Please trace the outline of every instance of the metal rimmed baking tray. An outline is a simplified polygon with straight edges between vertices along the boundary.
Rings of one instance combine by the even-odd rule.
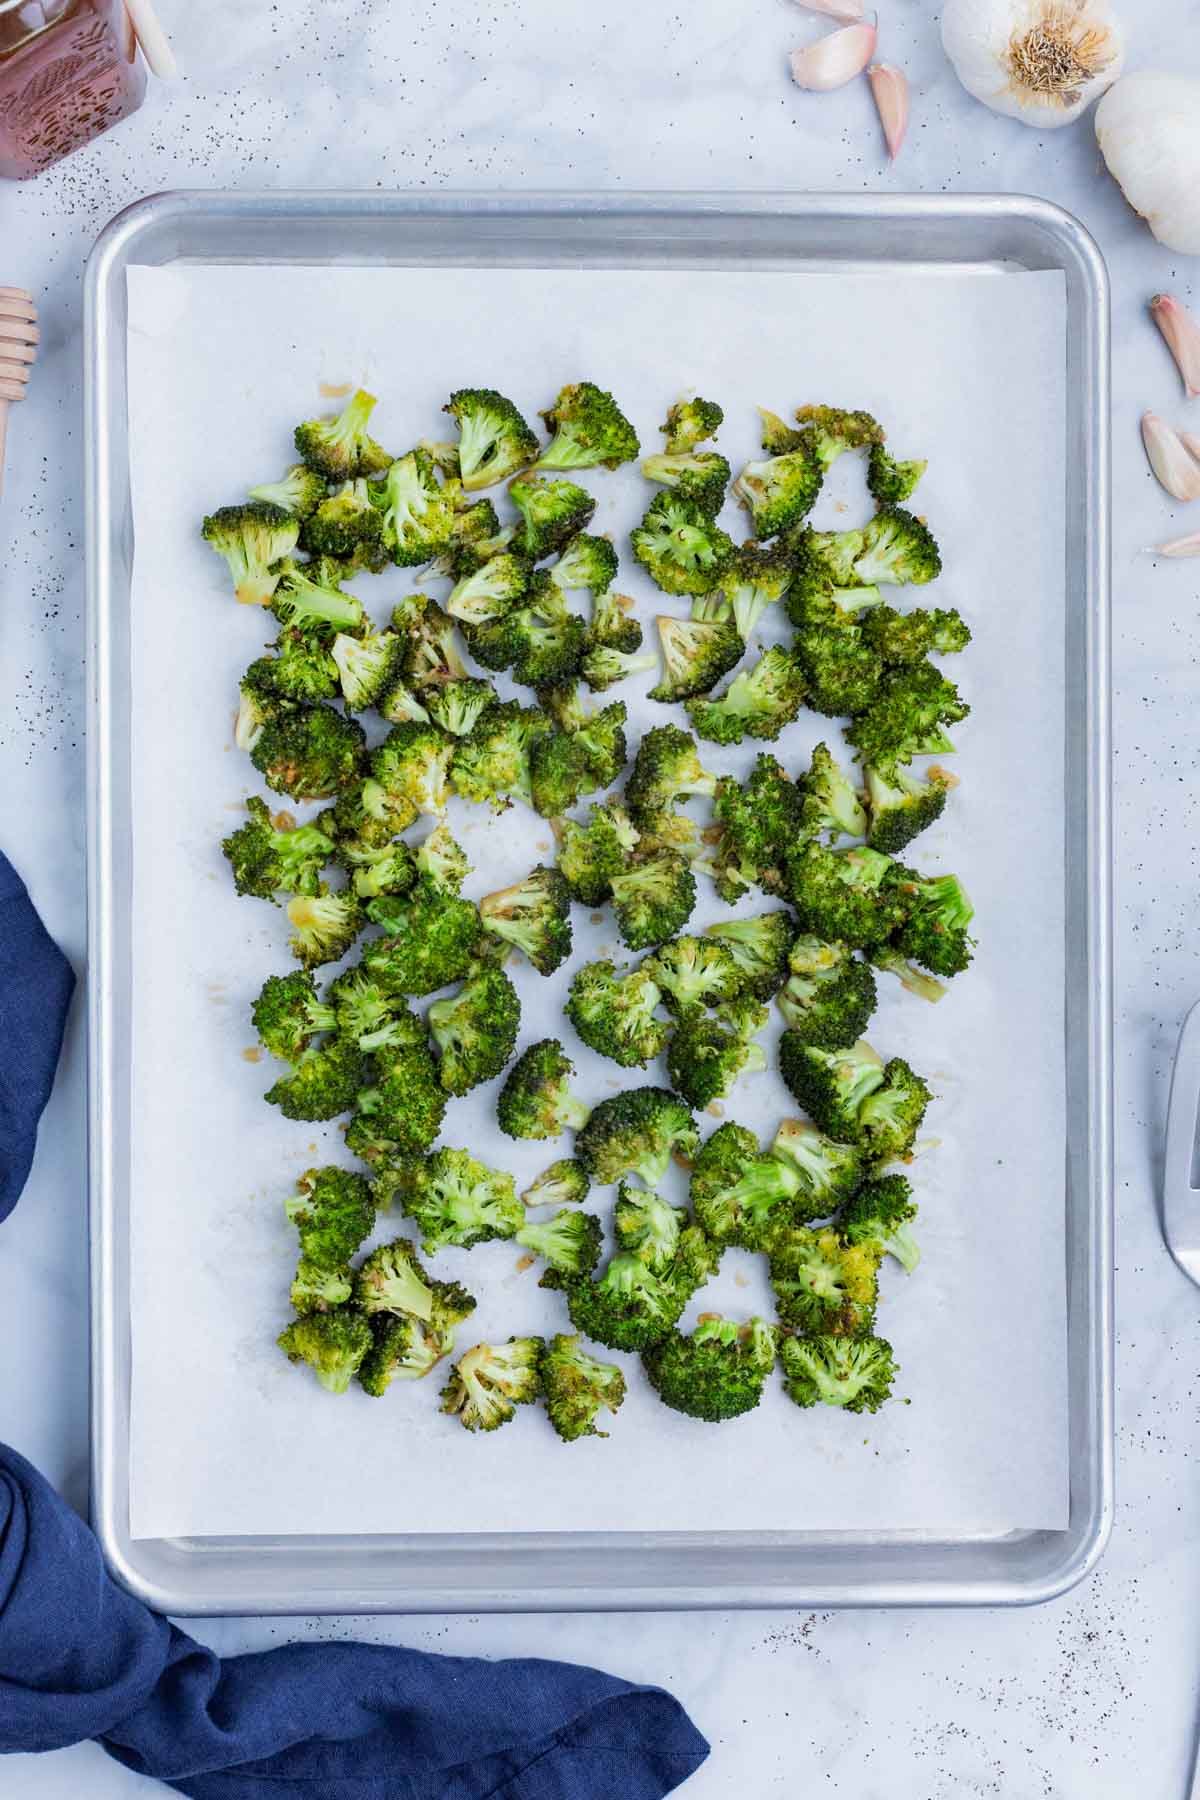
[[[87,272],[87,400],[90,659],[90,1149],[93,1329],[93,1513],[111,1569],[133,1590],[162,1610],[185,1613],[247,1613],[1030,1603],[1052,1597],[1086,1573],[1103,1549],[1111,1518],[1111,1041],[1108,658],[1108,328],[1105,271],[1095,246],[1074,219],[1043,202],[1018,197],[642,196],[418,196],[173,194],[144,201],[116,219],[98,242]],[[411,266],[865,269],[1062,270],[1067,298],[1066,688],[1064,721],[1066,944],[1065,1072],[1068,1109],[1063,1195],[1067,1219],[1070,1506],[1068,1529],[954,1537],[912,1532],[628,1533],[134,1539],[129,1526],[129,1292],[130,1018],[134,976],[129,927],[129,599],[133,554],[126,405],[126,270],[183,261]]]

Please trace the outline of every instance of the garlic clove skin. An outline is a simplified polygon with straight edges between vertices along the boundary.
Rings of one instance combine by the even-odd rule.
[[[1171,352],[1183,381],[1186,397],[1191,398],[1200,397],[1200,325],[1185,307],[1171,295],[1157,294],[1150,300],[1149,307],[1152,316]]]
[[[966,90],[993,110],[1044,130],[1069,124],[1117,79],[1124,62],[1124,34],[1108,0],[943,0],[942,37],[944,50]]]
[[[1142,436],[1150,464],[1161,485],[1175,498],[1182,501],[1200,499],[1200,462],[1177,432],[1154,412],[1145,412],[1141,422]]]
[[[795,0],[797,4],[804,10],[830,17],[841,23],[854,23],[864,18],[864,9],[861,0]]]
[[[1200,531],[1185,537],[1174,540],[1156,547],[1154,554],[1170,558],[1178,558],[1200,556]]]
[[[829,33],[811,45],[792,52],[789,60],[793,79],[798,86],[808,91],[830,91],[848,83],[867,67],[875,51],[877,32],[874,23],[858,22]]]
[[[1095,116],[1096,136],[1103,158],[1129,204],[1145,219],[1154,236],[1167,247],[1186,254],[1200,255],[1200,79],[1140,72],[1122,78],[1103,98]]]
[[[909,119],[909,87],[904,73],[894,66],[880,63],[871,65],[867,72],[880,120],[890,160],[894,161],[904,141]]]

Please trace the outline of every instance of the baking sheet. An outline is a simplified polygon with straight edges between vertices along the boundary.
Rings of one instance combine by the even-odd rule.
[[[134,1027],[132,1526],[134,1536],[403,1531],[911,1529],[949,1534],[1064,1527],[1067,1518],[1062,1073],[1063,289],[1058,273],[954,276],[209,268],[130,270],[130,416],[137,551],[134,585],[135,942],[140,960]],[[230,740],[237,677],[266,636],[262,617],[234,607],[196,530],[199,514],[286,463],[290,420],[319,408],[318,382],[363,380],[382,395],[379,434],[396,448],[439,429],[439,406],[451,385],[497,383],[531,414],[580,372],[614,387],[650,448],[668,401],[692,385],[723,399],[729,415],[720,443],[735,467],[756,451],[754,401],[785,410],[804,397],[844,399],[879,411],[898,453],[931,455],[920,501],[942,541],[947,574],[921,597],[962,607],[977,637],[956,671],[976,713],[958,733],[962,788],[913,861],[960,870],[976,902],[982,944],[971,974],[935,1009],[889,987],[870,1035],[881,1051],[906,1053],[939,1092],[916,1173],[925,1261],[911,1282],[888,1269],[879,1325],[899,1351],[901,1404],[872,1419],[798,1413],[776,1387],[758,1411],[717,1431],[666,1412],[638,1378],[608,1441],[561,1447],[532,1408],[497,1437],[474,1439],[437,1413],[433,1382],[334,1403],[275,1352],[294,1246],[280,1208],[295,1173],[340,1151],[337,1129],[288,1125],[260,1102],[273,1072],[246,1060],[249,1002],[266,971],[288,967],[283,913],[232,894],[218,846],[254,776]],[[439,1257],[437,1270],[467,1276],[481,1303],[466,1339],[562,1325],[563,1308],[503,1244]],[[516,877],[548,850],[546,825],[516,808],[494,823],[469,808],[451,815],[476,865],[475,895]],[[579,1090],[597,1100],[625,1078],[576,1044],[559,1012],[566,974],[547,982],[514,963],[529,1037],[560,1031],[580,1064]],[[492,1087],[451,1106],[444,1140],[482,1148],[524,1181],[562,1148],[496,1140]],[[734,1253],[691,1310],[765,1306],[758,1266]],[[639,476],[584,477],[600,500],[596,526],[622,538],[646,501]],[[726,1109],[769,1136],[790,1101],[773,1072],[741,1085]],[[863,509],[853,470],[838,470],[817,522],[849,524]],[[807,714],[778,748],[793,769],[830,725]],[[359,588],[379,619],[408,584],[400,571]],[[620,577],[647,622],[665,603],[628,563]],[[612,931],[575,910],[578,955],[612,947]],[[669,715],[626,684],[632,733]],[[745,770],[757,747],[705,752],[712,767]],[[707,892],[697,922],[729,915]],[[1026,920],[1043,925],[1031,953]]]

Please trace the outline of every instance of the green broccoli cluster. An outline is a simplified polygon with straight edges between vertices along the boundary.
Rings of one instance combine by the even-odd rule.
[[[940,574],[940,551],[926,521],[905,509],[926,465],[893,458],[871,413],[816,404],[762,417],[762,456],[737,473],[713,444],[724,409],[700,396],[676,401],[641,472],[657,489],[631,539],[634,560],[662,593],[687,601],[688,617],[658,617],[659,657],[648,652],[586,480],[639,458],[639,437],[611,394],[586,381],[566,385],[542,415],[550,442],[496,389],[458,389],[446,403],[458,435],[391,455],[370,433],[376,399],[359,390],[335,417],[303,421],[285,474],[204,520],[203,536],[225,561],[237,599],[272,617],[274,638],[241,680],[234,737],[273,794],[319,806],[303,821],[255,796],[222,846],[237,892],[285,905],[296,969],[267,978],[251,1010],[261,1047],[285,1066],[265,1097],[294,1121],[345,1121],[345,1146],[370,1173],[312,1169],[287,1205],[300,1242],[282,1348],[333,1392],[421,1377],[450,1355],[473,1296],[425,1271],[407,1238],[363,1249],[387,1207],[410,1220],[426,1256],[505,1241],[542,1265],[541,1286],[561,1292],[573,1332],[478,1344],[454,1361],[441,1405],[472,1431],[493,1430],[538,1398],[563,1441],[602,1435],[596,1419],[623,1403],[626,1375],[583,1341],[638,1354],[660,1400],[691,1419],[723,1422],[756,1406],[776,1365],[794,1403],[874,1411],[892,1392],[895,1358],[875,1327],[884,1258],[911,1272],[918,1260],[907,1176],[931,1089],[903,1057],[880,1058],[866,1041],[882,971],[931,1001],[972,961],[972,908],[960,878],[902,863],[908,844],[943,817],[956,780],[937,763],[969,708],[936,660],[965,650],[971,631],[956,609],[896,606],[890,596]],[[572,904],[607,909],[630,962],[603,955],[572,970],[564,1016],[586,1049],[627,1070],[663,1059],[664,1081],[582,1099],[570,1046],[547,1034],[518,1049],[529,970],[551,978],[572,956]],[[557,841],[555,857],[478,900],[463,896],[471,866],[444,821],[452,797],[500,813],[519,800]],[[470,1150],[439,1143],[449,1104],[490,1081],[505,1138],[574,1144],[525,1188]],[[729,1246],[767,1258],[775,1318],[681,1320]],[[806,1116],[783,1120],[769,1145],[733,1119],[701,1141],[696,1114],[720,1115],[771,1063]],[[822,532],[808,518],[834,461],[861,456],[875,510],[862,526]],[[628,743],[628,707],[606,690],[659,665],[651,698],[686,714]],[[404,594],[377,623],[349,583],[395,568],[425,571],[447,590]],[[858,767],[844,767],[827,741],[798,761],[788,739],[802,707],[845,725]],[[726,753],[749,739],[768,746],[737,774],[706,768],[698,738]],[[703,877],[735,915],[689,932]],[[601,1220],[580,1203],[614,1184],[613,1253],[603,1261]],[[657,1193],[673,1162],[689,1171],[687,1208]],[[783,1024],[772,1056],[762,1042],[775,1000]],[[724,528],[742,508],[752,536]],[[769,625],[791,641],[755,643]]]

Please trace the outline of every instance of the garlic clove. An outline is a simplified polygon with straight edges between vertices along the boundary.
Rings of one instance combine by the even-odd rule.
[[[1157,294],[1150,300],[1150,312],[1170,350],[1180,372],[1188,399],[1200,397],[1200,325],[1187,309],[1170,294]]]
[[[868,77],[883,131],[890,159],[894,161],[903,143],[907,128],[909,115],[909,88],[904,72],[891,65],[876,63],[868,68]]]
[[[877,36],[876,25],[860,21],[830,33],[805,48],[792,52],[789,60],[793,79],[799,87],[809,91],[830,91],[848,83],[866,68],[874,53]]]
[[[1200,556],[1200,531],[1182,538],[1174,540],[1156,547],[1154,554],[1172,558]]]
[[[1147,454],[1155,475],[1169,494],[1182,501],[1200,499],[1200,459],[1193,455],[1178,433],[1156,414],[1146,411],[1141,422],[1142,434]]]
[[[842,23],[855,23],[863,18],[864,10],[860,0],[795,0],[804,10],[828,16]]]

